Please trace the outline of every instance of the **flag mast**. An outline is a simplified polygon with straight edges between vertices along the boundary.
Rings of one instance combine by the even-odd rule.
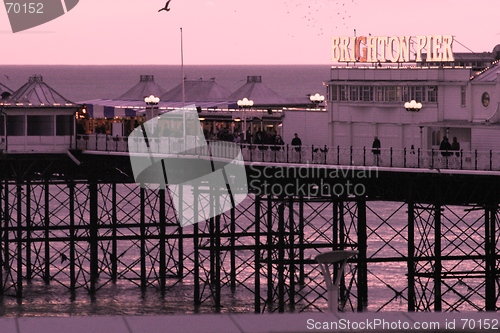
[[[182,84],[182,105],[184,108],[185,104],[185,79],[184,70],[183,51],[183,34],[182,27],[180,28],[181,46],[181,66]]]

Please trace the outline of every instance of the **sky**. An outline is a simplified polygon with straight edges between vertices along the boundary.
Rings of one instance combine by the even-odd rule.
[[[491,52],[494,46],[500,43],[500,28],[498,24],[499,0],[426,0],[412,1],[388,0],[171,0],[168,11],[157,11],[165,5],[165,0],[80,0],[76,7],[62,16],[42,25],[22,32],[12,33],[5,8],[0,8],[0,36],[1,42],[0,63],[29,65],[50,64],[102,65],[115,64],[147,65],[152,64],[176,65],[181,63],[180,43],[182,26],[184,64],[331,64],[331,36],[353,36],[355,29],[357,36],[453,35],[455,40],[453,47],[453,52]]]

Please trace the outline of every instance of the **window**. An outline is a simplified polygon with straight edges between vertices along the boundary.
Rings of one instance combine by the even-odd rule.
[[[399,87],[393,86],[387,86],[389,87],[385,87],[385,92],[384,101],[389,102],[399,101]]]
[[[350,101],[358,101],[359,99],[359,87],[357,86],[350,86]]]
[[[329,96],[327,96],[327,100],[335,101],[338,100],[338,94],[337,90],[338,86],[334,85],[330,85],[328,90]]]
[[[54,136],[54,116],[50,115],[27,115],[27,136]]]
[[[429,86],[427,89],[427,101],[430,102],[437,102],[437,95],[438,87],[436,86]]]
[[[410,87],[402,87],[402,101],[405,102],[411,101],[410,92]]]
[[[485,108],[489,106],[490,98],[489,94],[487,93],[489,92],[484,92],[482,95],[481,100],[482,104]]]
[[[412,100],[419,102],[425,101],[424,98],[424,87],[420,86],[414,86],[416,87],[411,87],[411,93],[410,95]]]
[[[343,101],[347,101],[348,99],[348,86],[343,85],[341,86],[340,87],[340,93],[339,100]]]
[[[24,136],[25,134],[25,116],[23,115],[9,115],[7,118],[7,135],[10,136]]]
[[[373,101],[373,87],[369,86],[363,86],[362,89],[361,96],[361,100],[364,101]]]
[[[384,87],[376,87],[376,101],[380,102],[384,101]]]
[[[466,88],[467,87],[463,86],[461,88],[461,106],[466,106]]]
[[[74,116],[70,115],[56,115],[56,135],[59,136],[68,136],[73,135],[73,126]]]

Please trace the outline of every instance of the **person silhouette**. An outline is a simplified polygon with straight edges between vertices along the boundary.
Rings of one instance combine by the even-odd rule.
[[[297,132],[296,134],[295,132],[294,137],[291,142],[292,147],[293,146],[296,146],[295,150],[298,152],[302,151],[301,150],[302,142],[300,138],[299,139]]]
[[[374,164],[378,166],[381,161],[380,157],[381,149],[380,151],[381,145],[381,143],[377,136],[375,136],[372,145],[372,151],[374,159]]]
[[[457,140],[457,137],[453,137],[453,142],[451,144],[451,150],[458,151],[454,153],[457,157],[461,154],[459,152],[460,150],[460,144]]]

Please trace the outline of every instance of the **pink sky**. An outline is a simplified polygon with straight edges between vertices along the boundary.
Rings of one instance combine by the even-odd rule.
[[[375,36],[396,35],[433,35],[450,34],[455,36],[454,52],[467,51],[459,43],[476,52],[491,51],[496,44],[500,44],[500,28],[498,24],[498,13],[500,6],[497,0],[426,0],[412,1],[388,0],[172,0],[170,4],[171,11],[158,13],[158,9],[164,6],[166,0],[80,0],[79,4],[65,15],[38,27],[14,35],[11,31],[6,11],[0,8],[1,64],[180,64],[180,26],[184,33],[184,64],[330,64],[330,37],[335,36],[352,36],[355,28],[358,36],[371,34]]]

